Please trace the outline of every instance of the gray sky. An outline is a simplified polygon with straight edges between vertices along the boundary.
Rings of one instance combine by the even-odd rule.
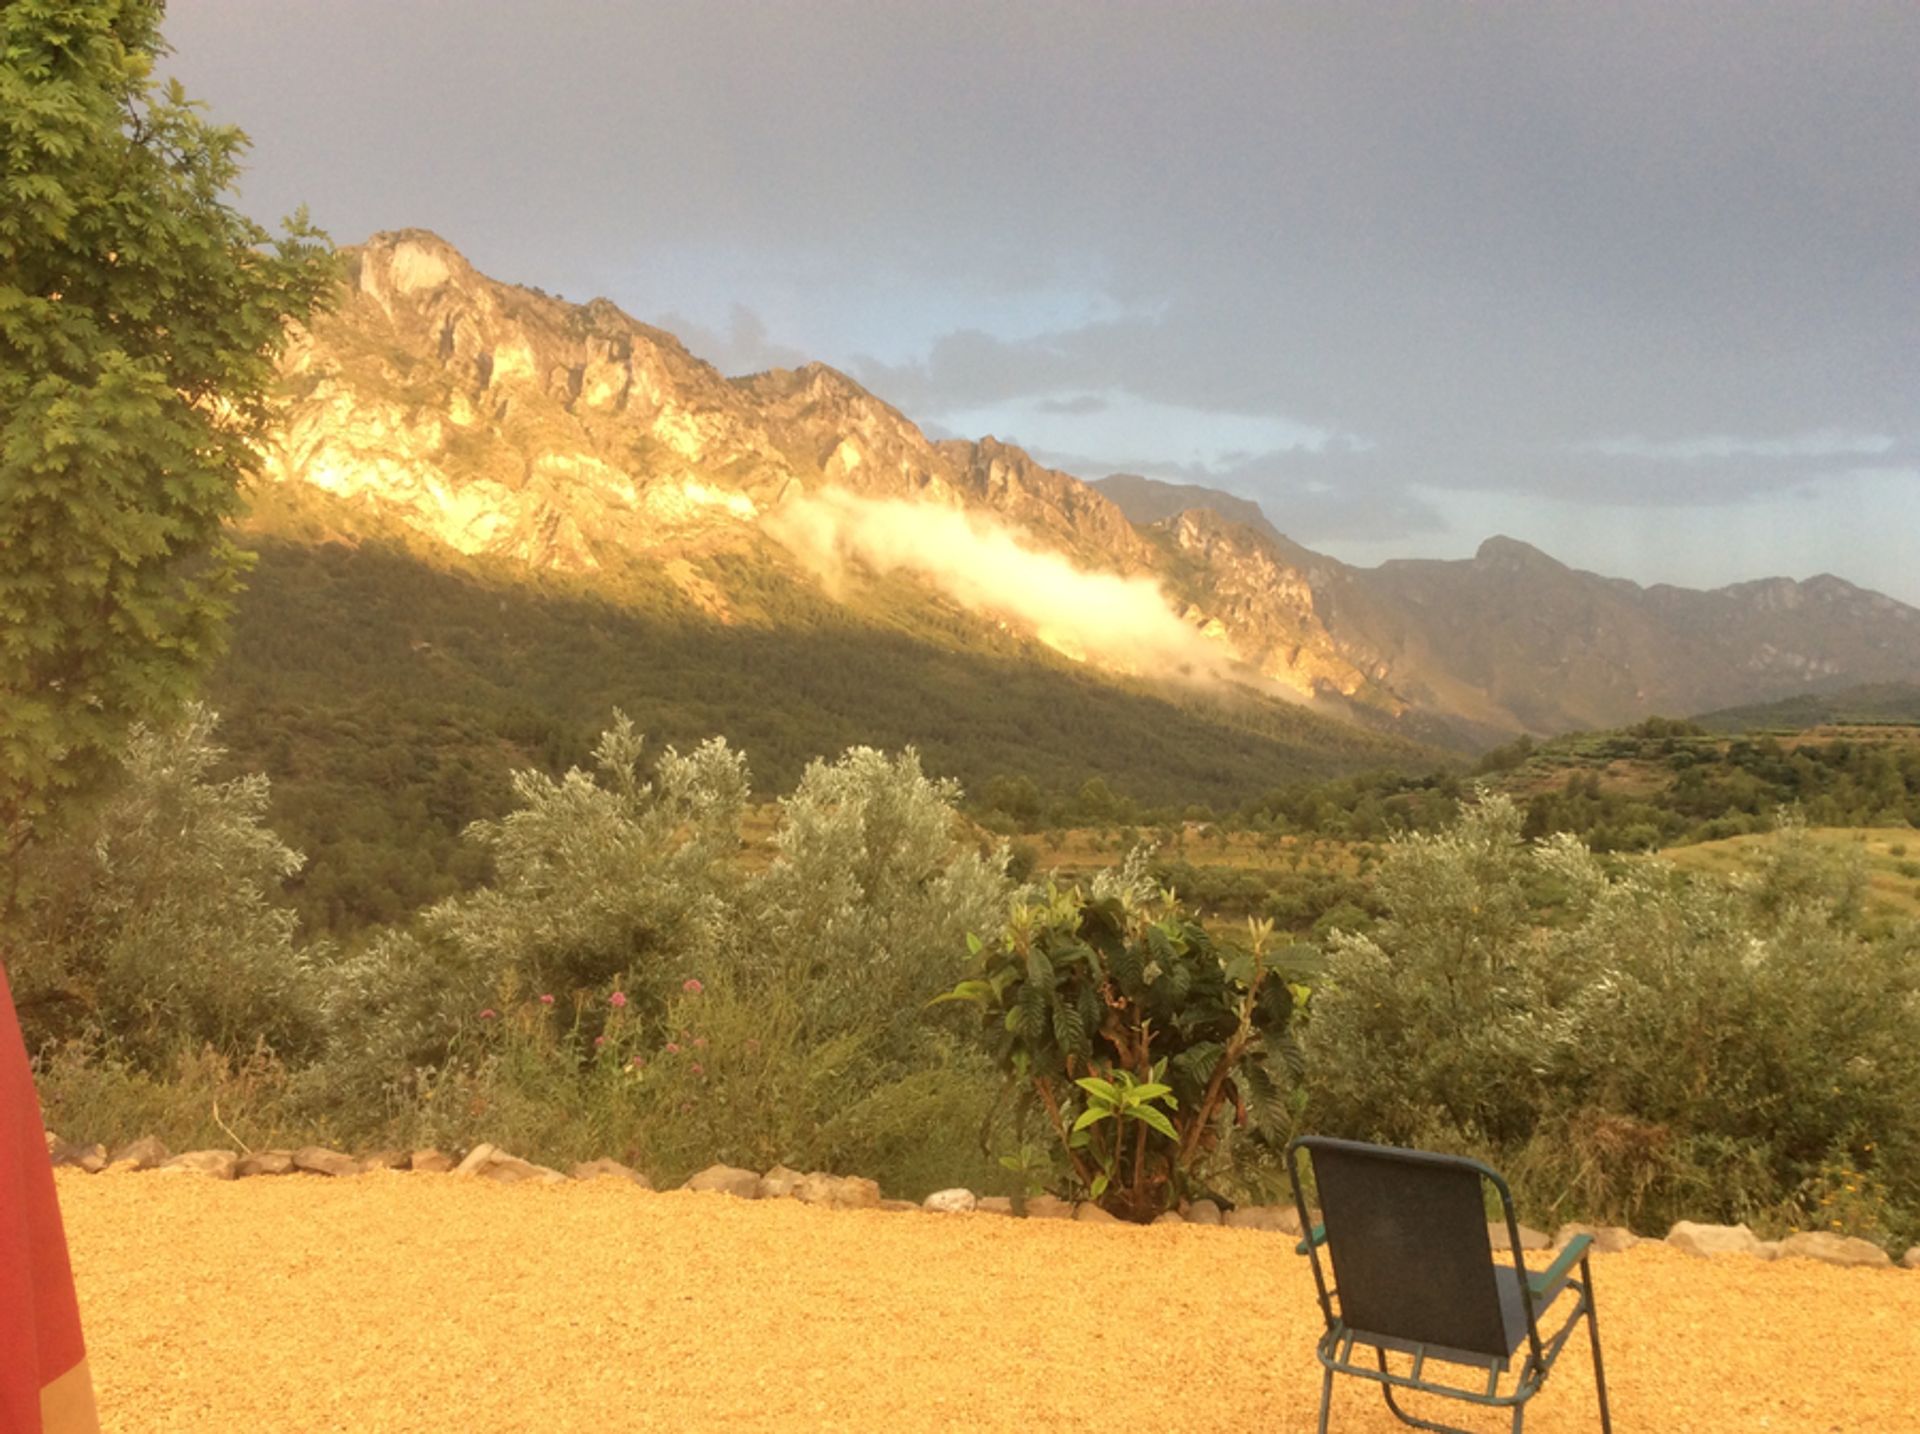
[[[1002,436],[1089,478],[1124,468],[1255,497],[1291,537],[1350,560],[1464,555],[1497,530],[1607,574],[1696,585],[1826,570],[1920,603],[1920,4],[1578,4],[964,3],[511,0],[173,0],[169,72],[256,141],[243,201],[266,218],[305,202],[342,243],[408,224],[434,228],[490,274],[583,299],[603,293],[733,373],[816,356],[850,372],[933,431]]]

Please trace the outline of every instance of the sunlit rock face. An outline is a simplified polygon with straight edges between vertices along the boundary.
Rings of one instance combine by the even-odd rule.
[[[1184,512],[1161,523],[1179,554],[1199,566],[1206,605],[1191,610],[1204,629],[1236,644],[1242,655],[1269,679],[1304,696],[1366,696],[1392,712],[1404,705],[1382,684],[1364,647],[1355,647],[1332,634],[1319,611],[1313,586],[1306,571],[1283,561],[1273,543],[1254,529],[1230,522],[1203,508]]]
[[[280,435],[263,456],[263,478],[315,488],[460,553],[505,556],[545,570],[591,571],[618,557],[750,529],[758,514],[756,494],[771,497],[794,473],[759,425],[746,422],[732,386],[670,338],[599,302],[582,307],[484,278],[436,235],[406,231],[377,237],[352,255],[352,277],[336,310],[295,335],[284,360],[289,409]]]
[[[819,364],[728,379],[690,354],[670,335],[635,321],[604,300],[582,305],[486,279],[446,242],[421,230],[379,235],[350,254],[351,274],[335,309],[293,335],[284,359],[287,416],[261,463],[266,482],[332,500],[332,529],[396,530],[463,555],[507,558],[534,569],[586,574],[634,563],[649,564],[712,615],[731,611],[723,583],[701,568],[703,554],[778,554],[761,522],[785,503],[829,488],[923,512],[968,512],[1002,526],[1028,548],[1061,554],[1086,572],[1159,580],[1164,553],[1098,491],[995,440],[933,443],[906,417],[842,374]],[[1028,624],[1028,633],[1073,658],[1131,673],[1151,667],[1110,640],[1088,645],[1074,622]],[[1194,620],[1222,652],[1238,652],[1236,635],[1204,610]]]

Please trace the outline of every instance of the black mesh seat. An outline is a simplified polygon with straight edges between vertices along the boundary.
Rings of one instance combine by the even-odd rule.
[[[1547,1271],[1531,1272],[1524,1266],[1511,1195],[1500,1175],[1480,1163],[1459,1157],[1320,1137],[1301,1137],[1289,1146],[1289,1167],[1303,1228],[1309,1232],[1298,1248],[1310,1257],[1327,1329],[1317,1346],[1324,1373],[1319,1428],[1326,1433],[1334,1374],[1347,1374],[1379,1383],[1391,1412],[1415,1427],[1452,1432],[1455,1427],[1413,1417],[1396,1402],[1396,1390],[1409,1389],[1511,1410],[1513,1431],[1522,1430],[1526,1403],[1540,1388],[1578,1322],[1587,1319],[1603,1430],[1611,1434],[1589,1264],[1589,1236],[1570,1241]],[[1510,1243],[1511,1263],[1495,1262],[1487,1217],[1487,1190],[1496,1192]],[[1434,1361],[1486,1372],[1479,1388],[1430,1378],[1427,1367]],[[1322,1212],[1320,1224],[1312,1224],[1302,1175],[1308,1161]],[[1389,1353],[1411,1357],[1410,1372],[1391,1370]],[[1515,1377],[1505,1393],[1499,1386],[1510,1371]],[[1331,1278],[1321,1259],[1324,1248],[1331,1266]],[[1542,1323],[1555,1330],[1543,1338]]]

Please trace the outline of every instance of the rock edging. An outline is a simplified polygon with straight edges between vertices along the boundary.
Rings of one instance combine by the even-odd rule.
[[[529,1162],[483,1142],[457,1160],[439,1149],[370,1152],[357,1157],[321,1146],[246,1153],[214,1149],[172,1154],[158,1138],[142,1137],[115,1147],[70,1144],[48,1131],[46,1138],[51,1164],[92,1174],[152,1173],[226,1180],[295,1175],[343,1178],[375,1171],[445,1174],[509,1184],[560,1184],[610,1178],[652,1191],[647,1175],[612,1159],[577,1162],[568,1173]],[[947,1216],[1013,1216],[1090,1223],[1123,1224],[1097,1205],[1038,1194],[1020,1202],[956,1187],[934,1192],[919,1202],[883,1199],[878,1182],[862,1177],[798,1171],[779,1164],[764,1173],[717,1163],[689,1177],[680,1188],[691,1193],[716,1193],[747,1200],[789,1199],[834,1210],[916,1211]],[[1847,1267],[1920,1271],[1920,1243],[1909,1248],[1897,1262],[1873,1241],[1828,1231],[1799,1231],[1776,1241],[1760,1240],[1746,1224],[1725,1225],[1678,1221],[1662,1243],[1703,1259],[1735,1255],[1761,1260],[1806,1259]],[[1152,1224],[1210,1226],[1270,1232],[1297,1239],[1302,1232],[1297,1212],[1290,1204],[1226,1208],[1204,1197],[1163,1213]],[[1560,1250],[1578,1235],[1591,1236],[1595,1253],[1613,1254],[1650,1241],[1623,1227],[1569,1222],[1551,1237],[1522,1225],[1518,1231],[1523,1252]],[[1489,1224],[1489,1243],[1497,1257],[1509,1254],[1508,1232],[1504,1224]]]

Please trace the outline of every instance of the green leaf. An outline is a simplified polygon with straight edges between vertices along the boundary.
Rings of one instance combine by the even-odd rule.
[[[992,984],[983,980],[973,979],[959,983],[954,989],[933,998],[925,1004],[930,1007],[951,1001],[969,1001],[984,1005],[995,995]]]
[[[978,957],[984,949],[984,944],[977,934],[969,931],[966,936],[966,945],[971,955]]]
[[[1086,1059],[1091,1056],[1091,1045],[1086,1028],[1082,1025],[1077,1008],[1061,1002],[1055,1006],[1053,1012],[1053,1027],[1056,1040],[1064,1053]]]
[[[1165,1114],[1151,1106],[1140,1106],[1131,1111],[1131,1115],[1171,1140],[1177,1141],[1178,1137],[1174,1128]]]
[[[1113,1117],[1113,1112],[1110,1108],[1090,1107],[1076,1119],[1071,1128],[1072,1132],[1078,1132],[1086,1129],[1099,1122]]]
[[[1101,1198],[1109,1187],[1110,1181],[1109,1175],[1104,1171],[1097,1174],[1092,1182],[1091,1191],[1092,1198],[1096,1201]]]
[[[1112,1106],[1117,1106],[1122,1103],[1121,1094],[1118,1088],[1111,1082],[1098,1077],[1089,1076],[1077,1079],[1074,1084]]]
[[[1162,1083],[1144,1083],[1133,1087],[1127,1092],[1132,1101],[1143,1102],[1171,1096],[1171,1087]]]

